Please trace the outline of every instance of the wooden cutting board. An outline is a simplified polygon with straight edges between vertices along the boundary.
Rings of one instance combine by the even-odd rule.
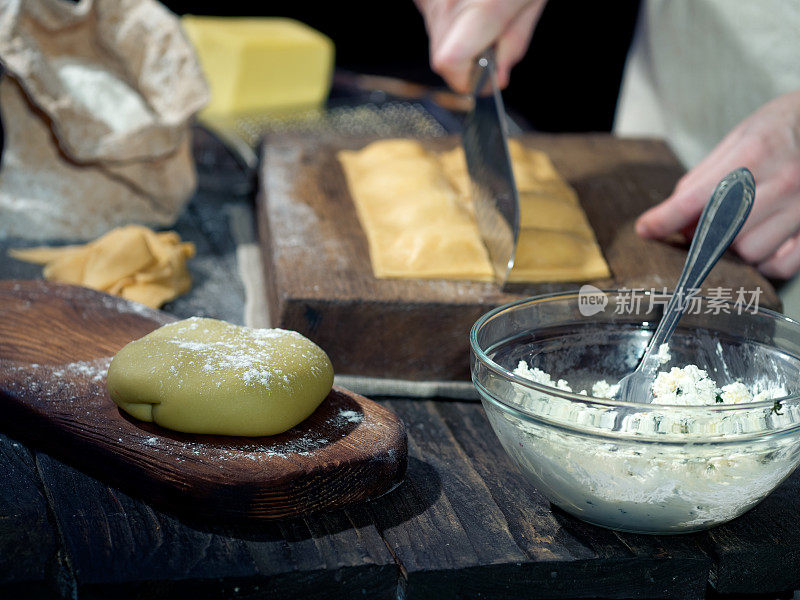
[[[633,230],[634,218],[669,194],[684,170],[664,143],[653,140],[625,140],[606,135],[527,135],[521,141],[548,153],[562,176],[576,189],[612,272],[613,278],[586,282],[535,284],[515,294],[502,293],[495,284],[438,280],[377,279],[372,275],[366,239],[358,222],[336,151],[363,147],[374,139],[268,137],[263,147],[258,200],[260,237],[265,264],[267,299],[272,325],[298,330],[327,350],[338,373],[418,380],[460,380],[469,378],[468,330],[479,317],[491,308],[527,296],[574,289],[587,282],[602,288],[672,289],[685,260],[687,245],[640,239]],[[780,302],[772,286],[755,270],[729,254],[712,270],[704,288],[761,289],[760,306],[780,308]],[[425,140],[427,146],[438,151],[458,144],[457,138]]]
[[[407,460],[407,442],[403,424],[391,411],[343,388],[335,388],[310,418],[282,435],[257,438],[181,434],[135,420],[120,412],[106,392],[105,379],[111,357],[124,345],[175,319],[168,314],[87,289],[41,282],[5,281],[0,282],[0,410],[2,429],[21,439],[43,445],[49,452],[142,499],[170,509],[216,518],[268,519],[295,516],[376,497],[395,487],[403,478]]]

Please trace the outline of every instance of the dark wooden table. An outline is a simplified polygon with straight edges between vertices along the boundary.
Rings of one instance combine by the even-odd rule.
[[[301,519],[245,525],[217,522],[161,512],[143,498],[126,495],[49,454],[0,433],[0,598],[281,598],[409,598],[673,598],[738,597],[789,598],[800,585],[800,472],[791,477],[758,507],[733,522],[704,533],[666,537],[623,534],[588,525],[551,506],[514,468],[493,434],[479,404],[448,400],[378,399],[404,419],[408,431],[410,461],[406,480],[398,489],[375,501]],[[226,219],[231,206],[252,208],[246,180],[231,170],[205,182],[178,222],[177,231],[198,245],[198,256],[191,264],[196,288],[164,309],[181,317],[198,314],[242,323],[244,292],[237,275],[235,246]],[[27,244],[19,240],[1,240],[0,278],[38,278],[39,268],[7,259],[5,249]]]

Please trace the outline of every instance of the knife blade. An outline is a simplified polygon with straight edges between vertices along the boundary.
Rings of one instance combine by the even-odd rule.
[[[497,283],[504,287],[514,263],[516,245],[519,233],[519,200],[508,149],[508,124],[500,92],[497,83],[494,51],[491,47],[477,59],[473,79],[473,107],[466,117],[462,139],[472,191],[478,228],[487,249]]]

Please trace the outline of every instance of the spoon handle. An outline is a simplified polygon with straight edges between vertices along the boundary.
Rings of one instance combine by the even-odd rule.
[[[650,358],[657,353],[659,348],[672,334],[686,307],[686,292],[698,288],[713,267],[732,242],[744,223],[752,207],[755,193],[755,183],[752,173],[743,167],[731,172],[720,181],[700,217],[688,254],[684,268],[661,320],[648,346],[642,361],[645,373],[658,365]]]

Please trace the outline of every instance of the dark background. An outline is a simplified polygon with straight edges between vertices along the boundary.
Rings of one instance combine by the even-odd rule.
[[[593,0],[551,0],[544,10],[527,55],[512,73],[510,86],[504,94],[507,106],[528,127],[544,131],[610,131],[625,58],[630,42],[640,0],[616,0],[612,3]],[[356,72],[391,76],[431,85],[444,86],[444,82],[429,69],[428,44],[424,23],[412,0],[325,2],[245,2],[238,0],[211,3],[168,0],[164,3],[175,12],[208,15],[282,16],[297,19],[328,35],[335,42],[337,67]]]

